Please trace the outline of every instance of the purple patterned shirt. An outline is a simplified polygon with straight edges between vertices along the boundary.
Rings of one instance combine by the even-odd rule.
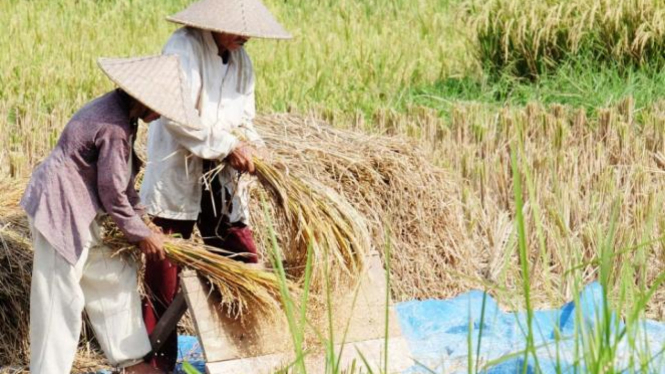
[[[129,116],[129,96],[117,89],[92,101],[77,112],[64,129],[56,146],[50,154],[35,170],[20,204],[32,219],[34,226],[69,263],[75,264],[88,240],[89,227],[99,212],[107,212],[131,242],[137,242],[151,235],[151,231],[140,218],[140,202],[134,187],[134,180],[141,163],[133,153],[133,142],[136,132],[136,123],[131,123]]]

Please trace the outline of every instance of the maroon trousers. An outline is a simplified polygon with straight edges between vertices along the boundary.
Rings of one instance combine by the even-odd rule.
[[[223,249],[229,252],[241,254],[233,258],[248,263],[258,263],[257,249],[254,242],[251,230],[242,223],[229,223],[227,217],[222,217],[220,213],[221,209],[215,211],[214,207],[221,207],[221,193],[227,193],[216,179],[210,184],[213,192],[211,200],[209,192],[204,191],[201,206],[201,212],[197,221],[188,221],[167,219],[156,217],[152,221],[168,235],[179,234],[185,239],[190,239],[195,223],[203,238],[205,244]],[[163,261],[147,261],[144,281],[147,292],[150,296],[143,304],[143,313],[146,327],[149,334],[153,331],[157,323],[174,299],[179,287],[179,276],[180,268],[167,259]],[[151,363],[154,367],[169,372],[174,370],[176,363],[178,350],[177,341],[177,334],[175,330],[166,340],[160,351],[154,352]]]

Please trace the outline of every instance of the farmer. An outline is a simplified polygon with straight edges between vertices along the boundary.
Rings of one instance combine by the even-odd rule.
[[[235,258],[248,263],[258,263],[257,251],[248,222],[248,187],[252,180],[240,173],[254,173],[253,157],[264,144],[251,123],[255,114],[254,75],[251,60],[242,46],[252,37],[286,39],[291,37],[259,0],[201,0],[167,19],[186,26],[174,32],[163,49],[163,53],[178,55],[188,79],[189,92],[201,118],[203,129],[195,129],[169,124],[169,119],[164,118],[148,129],[148,162],[141,190],[141,197],[154,223],[167,233],[189,238],[196,224],[206,244],[239,254]],[[144,317],[149,333],[175,297],[178,285],[178,267],[168,260],[148,261],[146,272],[146,285],[155,297],[144,305]],[[173,370],[177,354],[177,334],[174,332],[154,359],[154,366],[167,370]],[[203,174],[222,164],[224,169],[208,183],[203,182]]]
[[[31,349],[30,372],[36,374],[52,373],[63,374],[70,373],[77,348],[82,322],[82,313],[85,308],[96,337],[110,364],[131,373],[160,373],[142,360],[151,348],[142,316],[135,263],[120,256],[113,256],[112,250],[103,244],[100,234],[100,220],[107,215],[115,222],[128,241],[136,243],[149,259],[164,260],[161,235],[149,229],[140,217],[141,207],[133,184],[140,162],[132,151],[139,118],[147,123],[159,118],[160,114],[186,126],[200,126],[193,105],[182,102],[184,76],[179,68],[179,59],[173,55],[128,59],[100,59],[98,63],[107,76],[120,87],[90,102],[75,114],[65,128],[54,150],[35,170],[21,202],[29,217],[34,245],[34,257],[30,307],[30,339]]]

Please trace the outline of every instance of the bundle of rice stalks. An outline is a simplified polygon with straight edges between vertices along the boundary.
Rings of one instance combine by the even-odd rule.
[[[404,138],[371,135],[361,132],[333,128],[324,122],[308,117],[278,114],[258,118],[254,123],[274,157],[288,166],[288,177],[296,176],[319,190],[334,193],[335,200],[347,205],[360,216],[367,230],[362,240],[369,240],[372,247],[382,253],[385,245],[391,243],[391,286],[394,296],[401,300],[405,299],[448,296],[477,284],[460,277],[456,270],[461,264],[474,263],[464,249],[466,242],[463,211],[454,199],[458,194],[449,176],[431,163],[419,148]],[[280,245],[286,253],[295,251],[288,220],[274,220]],[[270,242],[264,230],[254,230],[261,248],[265,248]],[[252,214],[252,225],[257,228],[267,227],[263,215]],[[269,200],[272,212],[280,212],[280,199]],[[252,212],[261,212],[260,199],[252,199]],[[270,188],[264,179],[262,186]],[[281,176],[287,171],[279,170]],[[303,199],[310,199],[305,193]]]
[[[242,319],[244,313],[250,308],[266,317],[275,316],[281,312],[280,282],[275,273],[248,265],[225,256],[231,253],[193,241],[174,238],[165,238],[164,249],[168,258],[181,266],[196,270],[198,274],[208,279],[211,285],[221,296],[220,307],[232,317]],[[107,230],[105,240],[106,244],[120,252],[125,252],[130,249],[138,253],[138,249],[133,245],[127,242],[123,235],[116,229]],[[296,288],[290,281],[287,286],[294,293]]]
[[[353,284],[358,278],[363,269],[366,255],[370,249],[369,235],[363,218],[339,195],[315,180],[288,170],[285,166],[254,158],[256,174],[263,188],[268,191],[274,202],[273,214],[282,228],[279,235],[286,240],[282,247],[290,274],[298,278],[303,277],[309,249],[312,257],[312,272],[311,283],[314,290],[322,290],[327,276],[330,284]]]

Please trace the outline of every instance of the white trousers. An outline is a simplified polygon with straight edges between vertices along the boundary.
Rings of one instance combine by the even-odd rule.
[[[76,265],[69,264],[35,228],[31,226],[34,248],[34,257],[30,304],[30,345],[31,349],[30,372],[34,374],[70,374],[76,353],[82,325],[82,313],[85,308],[97,339],[110,364],[117,367],[125,367],[138,363],[151,349],[142,314],[140,297],[137,290],[137,274],[135,264],[119,256],[111,257],[111,250],[102,244],[99,226],[95,220],[90,228],[90,242],[85,247]]]

